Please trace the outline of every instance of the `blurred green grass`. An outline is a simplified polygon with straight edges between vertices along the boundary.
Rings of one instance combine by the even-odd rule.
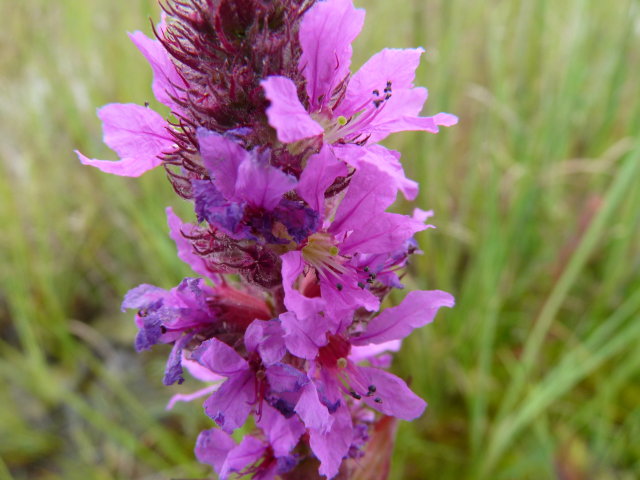
[[[416,82],[430,88],[427,112],[450,111],[460,115],[460,125],[436,136],[404,134],[392,138],[388,145],[401,150],[408,174],[422,183],[418,206],[435,209],[437,229],[419,237],[425,254],[414,262],[407,284],[416,288],[441,288],[455,293],[458,306],[409,339],[394,366],[430,404],[425,417],[400,427],[392,479],[632,479],[640,477],[640,238],[640,106],[638,65],[640,60],[640,5],[636,0],[488,1],[448,0],[357,1],[368,10],[366,29],[355,45],[356,66],[382,46],[428,48]],[[124,32],[140,29],[149,33],[149,17],[156,19],[159,11],[153,0],[121,2],[26,0],[0,3],[5,25],[0,32],[0,287],[0,479],[160,479],[203,476],[208,473],[193,460],[192,448],[197,432],[209,424],[197,405],[180,405],[170,414],[163,409],[172,392],[159,383],[166,351],[135,355],[131,344],[135,331],[130,315],[118,313],[119,300],[129,288],[145,281],[172,287],[188,270],[178,260],[165,231],[164,205],[186,213],[189,207],[177,200],[160,170],[138,179],[114,178],[79,164],[72,152],[75,147],[101,158],[116,158],[103,145],[95,108],[109,102],[153,102],[150,87],[150,71]]]

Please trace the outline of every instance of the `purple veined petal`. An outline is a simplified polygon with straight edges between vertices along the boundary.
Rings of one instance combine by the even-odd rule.
[[[255,375],[249,370],[244,370],[228,378],[204,403],[205,413],[217,423],[225,432],[230,433],[244,424],[252,408],[252,403],[256,400],[255,381]]]
[[[332,92],[349,73],[352,53],[351,44],[360,32],[364,23],[365,13],[363,9],[355,9],[352,0],[328,0],[321,2],[317,2],[304,16],[300,25],[299,36],[302,52],[299,63],[299,68],[307,81],[306,86],[312,112],[319,110],[330,101]]]
[[[335,234],[359,229],[368,230],[370,221],[381,214],[395,201],[396,189],[393,180],[385,173],[373,166],[363,163],[353,176],[345,196],[336,213],[335,218],[328,231]]]
[[[169,295],[169,292],[157,286],[146,284],[142,284],[130,290],[126,293],[121,306],[121,311],[125,311],[127,309],[138,309],[147,308],[159,300],[163,299]]]
[[[174,141],[167,129],[169,125],[159,114],[148,108],[134,104],[109,104],[98,110],[98,116],[103,121],[104,142],[117,153],[121,160],[117,161],[90,159],[76,151],[81,163],[95,167],[105,172],[123,176],[136,177],[154,168],[162,163],[161,156],[174,146]]]
[[[197,137],[203,162],[211,174],[213,182],[217,188],[227,200],[238,201],[235,188],[240,164],[251,155],[239,144],[215,132],[209,131],[203,128],[198,128],[197,133]]]
[[[397,189],[401,191],[407,200],[414,200],[418,193],[418,183],[407,178],[400,162],[400,153],[375,144],[366,146],[360,146],[352,144],[346,144],[344,145],[334,145],[333,149],[338,157],[344,160],[355,168],[359,168],[364,162],[374,166],[391,177]]]
[[[301,251],[292,251],[285,254],[281,255],[282,265],[282,283],[285,294],[284,303],[288,310],[295,313],[298,318],[306,318],[314,315],[324,308],[324,302],[322,298],[318,297],[310,298],[306,297],[296,289],[293,285],[297,278],[303,273],[305,265]]]
[[[153,73],[153,78],[152,89],[157,100],[167,106],[174,111],[181,111],[181,109],[174,99],[182,97],[181,90],[186,86],[182,78],[178,73],[167,52],[160,41],[149,38],[140,31],[128,34],[131,40],[145,57],[151,66]],[[164,26],[164,20],[158,27],[158,32],[163,33],[165,24]]]
[[[265,433],[269,443],[272,447],[276,457],[281,457],[289,455],[291,451],[297,444],[301,436],[305,431],[305,427],[297,417],[286,418],[277,410],[265,403],[262,406],[262,416],[258,419],[257,424]]]
[[[326,406],[320,401],[316,385],[311,382],[305,386],[295,407],[295,411],[308,429],[312,429],[320,434],[325,433],[332,427],[335,418],[330,414]]]
[[[349,117],[368,106],[374,101],[384,99],[386,95],[391,95],[400,90],[412,88],[416,70],[419,64],[421,55],[425,50],[421,48],[413,49],[384,49],[371,57],[350,79],[345,98],[335,113]]]
[[[203,258],[195,253],[192,244],[182,235],[181,230],[183,223],[180,218],[176,215],[171,207],[166,208],[167,221],[169,228],[169,235],[176,244],[179,258],[184,262],[191,267],[194,272],[205,277],[213,278],[217,279],[217,276],[211,273],[207,267]]]
[[[385,414],[409,421],[413,420],[421,415],[426,407],[426,402],[412,392],[403,380],[396,376],[388,372],[376,368],[362,367],[356,367],[361,375],[366,378],[370,385],[375,386],[375,393],[370,397],[365,396],[361,399],[371,407]]]
[[[343,459],[347,454],[351,445],[353,437],[353,426],[350,413],[346,406],[342,405],[333,415],[334,422],[328,431],[324,432],[312,429],[310,429],[310,445],[313,452],[320,461],[321,465],[319,469],[320,474],[325,475],[329,480],[337,475]]]
[[[266,368],[266,374],[271,392],[280,394],[285,392],[292,393],[298,393],[305,385],[309,383],[309,379],[306,374],[291,365],[283,363],[277,363]]]
[[[193,334],[188,334],[181,337],[175,342],[167,362],[163,380],[163,384],[168,386],[175,383],[182,384],[184,380],[183,375],[183,370],[181,361],[183,349],[189,342],[193,336]]]
[[[380,344],[392,340],[402,339],[409,335],[413,330],[432,322],[440,307],[453,307],[455,302],[453,297],[449,293],[437,290],[431,291],[415,291],[409,292],[403,301],[397,306],[386,309],[376,317],[369,322],[364,333],[351,338],[351,342],[356,345]]]
[[[392,252],[401,248],[405,241],[411,238],[414,234],[427,228],[422,222],[417,221],[410,217],[398,214],[384,212],[371,219],[367,225],[367,229],[358,229],[353,231],[345,240],[341,245],[340,249],[343,254],[348,254],[356,252],[374,253],[379,253]]]
[[[271,76],[261,82],[266,98],[270,101],[270,105],[266,110],[269,123],[276,131],[278,140],[284,143],[293,143],[303,139],[313,137],[324,133],[323,127],[313,120],[299,100],[296,86],[293,81],[288,78],[280,76]]]
[[[205,221],[219,229],[234,239],[240,239],[247,238],[250,234],[243,222],[245,204],[226,200],[211,180],[196,180],[191,181],[196,215],[199,222]]]
[[[309,157],[307,165],[300,176],[300,180],[296,188],[296,192],[308,203],[310,207],[320,214],[322,219],[324,216],[324,194],[328,187],[332,185],[336,178],[342,176],[346,176],[348,171],[344,163],[338,160],[334,154],[331,148],[325,145],[319,153]]]
[[[317,314],[305,317],[299,318],[292,312],[285,312],[279,316],[285,334],[284,339],[287,350],[292,354],[300,358],[311,359],[315,358],[319,348],[327,344],[326,332],[330,330],[331,326],[324,318]]]
[[[264,455],[266,450],[266,445],[260,440],[247,434],[242,440],[241,443],[230,450],[222,467],[220,473],[222,479],[227,478],[230,473],[239,472],[252,465]]]
[[[228,377],[250,368],[247,361],[243,358],[231,347],[216,338],[212,338],[202,343],[191,355],[191,359],[195,361],[217,374]]]
[[[206,464],[211,465],[219,475],[227,457],[230,451],[236,447],[236,444],[230,435],[216,428],[212,428],[201,432],[197,439],[195,449],[195,455],[199,462]]]
[[[208,395],[212,393],[218,389],[220,385],[216,384],[195,391],[191,393],[187,394],[176,394],[171,397],[165,409],[166,410],[172,410],[176,403],[181,402],[190,402],[197,399]]]
[[[236,195],[244,201],[263,208],[267,210],[273,210],[278,204],[285,193],[293,189],[298,181],[295,178],[274,167],[255,158],[251,157],[244,159],[238,169],[238,176],[236,182]]]
[[[162,342],[165,336],[163,332],[162,318],[158,315],[142,316],[136,315],[136,323],[139,329],[135,339],[134,345],[137,352],[150,349],[155,345]]]
[[[246,331],[244,340],[247,351],[252,352],[258,351],[264,365],[272,365],[280,361],[286,353],[284,338],[284,332],[279,322],[274,320],[266,321],[255,319],[249,326]]]
[[[355,363],[365,361],[387,352],[396,352],[400,350],[402,344],[402,340],[392,340],[379,344],[375,344],[360,346],[352,346],[349,356],[350,360]]]

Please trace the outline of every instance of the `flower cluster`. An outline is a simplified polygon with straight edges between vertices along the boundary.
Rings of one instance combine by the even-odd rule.
[[[413,235],[431,226],[425,223],[432,213],[416,209],[411,217],[387,212],[400,191],[409,201],[417,196],[417,184],[405,176],[398,153],[378,144],[391,133],[409,130],[433,132],[458,122],[454,115],[419,116],[428,92],[412,85],[422,49],[385,49],[375,55],[354,74],[350,74],[351,44],[362,28],[365,14],[348,0],[171,0],[162,5],[165,13],[152,39],[137,31],[130,37],[152,66],[154,96],[172,111],[169,121],[146,106],[112,103],[99,110],[106,144],[119,155],[120,161],[95,160],[78,153],[81,162],[117,175],[136,176],[162,165],[178,195],[194,203],[194,223],[184,223],[168,208],[168,225],[179,255],[196,274],[169,291],[150,285],[137,286],[126,295],[122,308],[137,310],[135,347],[142,351],[160,343],[172,345],[164,377],[164,384],[182,383],[185,369],[208,386],[190,395],[177,395],[171,402],[205,397],[204,411],[218,426],[200,433],[196,446],[197,459],[212,466],[223,480],[235,473],[259,479],[288,478],[313,470],[329,478],[349,478],[345,459],[362,457],[377,425],[391,417],[410,421],[421,415],[426,405],[400,378],[386,371],[393,353],[412,330],[431,322],[441,306],[453,307],[452,295],[441,291],[411,291],[398,306],[381,310],[381,303],[392,289],[402,288],[400,273],[418,248]],[[231,434],[253,416],[256,431],[236,444]]]

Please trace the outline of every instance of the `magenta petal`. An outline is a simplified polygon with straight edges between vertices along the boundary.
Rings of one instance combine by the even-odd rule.
[[[412,392],[403,380],[396,376],[388,372],[376,368],[362,367],[356,367],[361,375],[367,379],[369,385],[373,385],[376,389],[374,395],[370,397],[363,397],[363,401],[373,408],[385,414],[409,421],[418,417],[423,413],[426,406],[426,402]]]
[[[225,378],[222,376],[214,373],[210,370],[197,362],[186,357],[185,351],[184,353],[183,351],[182,366],[186,368],[190,375],[196,379],[202,382],[221,382]]]
[[[352,52],[351,43],[361,31],[364,22],[365,12],[361,9],[355,9],[352,0],[329,0],[321,2],[317,2],[304,16],[300,25],[299,38],[302,49],[302,53],[299,63],[299,68],[307,81],[306,86],[312,111],[318,110],[329,102],[332,92],[349,73]]]
[[[351,322],[352,318],[348,313],[356,310],[357,308],[362,307],[369,311],[377,311],[380,306],[380,299],[368,290],[357,285],[359,280],[355,272],[348,272],[341,275],[340,279],[343,288],[339,291],[334,284],[324,280],[320,282],[322,297],[326,302],[327,306],[326,310],[332,314],[329,318],[325,318],[325,322],[332,332],[336,333]],[[346,252],[341,245],[341,252]],[[339,322],[346,322],[345,326]],[[332,322],[333,319],[338,320]]]
[[[262,415],[257,422],[258,426],[264,431],[276,457],[283,457],[289,455],[291,451],[297,444],[301,436],[305,431],[305,427],[295,415],[290,418],[286,418],[277,410],[265,403],[262,406]]]
[[[229,452],[223,465],[220,474],[221,478],[226,478],[230,473],[239,472],[252,465],[264,455],[267,446],[260,440],[254,437],[248,435],[243,438],[241,443]]]
[[[324,433],[310,428],[310,445],[313,452],[320,461],[321,465],[319,469],[320,474],[325,475],[329,480],[337,475],[343,459],[347,454],[351,445],[353,438],[353,427],[350,413],[346,406],[342,405],[333,416],[334,420],[333,424],[329,430]]]
[[[252,408],[252,403],[256,400],[255,383],[255,375],[248,369],[228,378],[204,403],[205,412],[210,417],[226,432],[231,433],[244,424]]]
[[[246,330],[244,342],[246,347],[249,352],[258,352],[264,365],[271,365],[281,360],[286,353],[284,338],[284,332],[279,322],[273,320],[269,321],[258,320],[254,320]]]
[[[327,188],[332,185],[336,178],[340,176],[346,176],[348,172],[346,166],[335,157],[331,148],[324,146],[319,153],[309,157],[306,168],[302,172],[296,191],[314,210],[324,216],[324,194]]]
[[[458,122],[458,117],[452,114],[442,112],[433,116],[434,121],[436,125],[448,127],[456,125]]]
[[[307,428],[312,429],[320,433],[326,433],[332,425],[334,420],[325,405],[321,403],[318,394],[316,387],[313,383],[309,383],[304,388],[298,402],[295,407],[295,411],[300,417]]]
[[[345,98],[340,105],[338,113],[348,117],[370,105],[373,100],[385,98],[385,88],[390,85],[392,97],[399,90],[412,88],[416,70],[419,64],[421,54],[425,51],[421,48],[413,49],[384,49],[371,57],[350,79]],[[372,94],[376,90],[378,95]]]
[[[378,344],[373,344],[362,346],[352,346],[348,359],[355,363],[368,360],[387,352],[396,352],[400,350],[402,344],[402,340],[391,340],[391,341]]]
[[[285,254],[281,255],[282,267],[282,283],[285,295],[284,302],[288,310],[295,313],[298,318],[306,318],[315,314],[324,308],[324,303],[323,299],[319,297],[309,298],[301,294],[294,286],[296,280],[304,270],[305,264],[300,251],[292,251]]]
[[[220,386],[216,384],[198,390],[188,394],[176,394],[171,397],[166,407],[166,410],[172,410],[176,403],[181,402],[190,402],[194,400],[208,395],[215,391]]]
[[[357,169],[364,163],[374,166],[391,177],[395,185],[403,194],[407,200],[414,200],[418,192],[418,183],[407,178],[400,161],[400,153],[395,151],[390,150],[380,145],[359,146],[352,144],[346,144],[344,145],[335,145],[333,148],[337,156],[345,161]]]
[[[406,131],[424,131],[432,133],[439,133],[439,126],[451,126],[457,123],[457,116],[445,113],[440,113],[430,117],[422,117],[418,116],[427,97],[427,91],[423,88],[415,88],[394,93],[390,100],[380,107],[381,111],[371,122],[368,126],[363,128],[362,134],[369,135],[369,143],[379,142],[391,133]]]
[[[410,291],[400,305],[385,310],[369,322],[365,331],[362,335],[352,337],[351,340],[354,345],[378,344],[392,340],[405,338],[416,328],[422,327],[433,320],[440,307],[454,307],[454,298],[448,293],[437,290],[431,291]]]
[[[76,149],[75,152],[82,164],[92,166],[104,172],[120,176],[131,177],[137,177],[161,164],[161,160],[157,159],[145,159],[128,157],[117,161],[91,159],[85,156]]]
[[[261,82],[266,97],[271,103],[266,112],[270,125],[276,130],[278,139],[284,143],[292,143],[307,138],[322,134],[324,130],[318,123],[314,121],[299,100],[295,84],[290,79],[280,76],[271,76]]]
[[[394,202],[396,195],[396,188],[388,175],[373,166],[363,163],[353,176],[346,194],[336,213],[335,219],[328,231],[335,234],[352,230],[367,230],[369,222],[383,212]]]
[[[223,195],[228,200],[237,200],[236,195],[236,183],[238,176],[238,170],[241,164],[244,160],[249,158],[249,153],[239,144],[215,132],[209,131],[200,127],[197,131],[197,137],[203,162],[213,177],[212,179],[216,187]]]
[[[375,254],[395,251],[401,248],[405,241],[414,236],[414,234],[427,228],[422,222],[417,221],[410,217],[403,215],[383,212],[370,219],[366,230],[360,229],[354,230],[350,236],[343,242],[340,249],[342,253],[347,254],[355,252],[362,252]]]
[[[274,167],[255,158],[251,157],[245,159],[239,166],[236,184],[236,195],[243,200],[252,204],[263,208],[267,210],[273,210],[278,204],[285,193],[293,189],[298,181],[295,178]]]
[[[215,373],[221,375],[228,377],[249,368],[248,363],[231,347],[216,338],[212,338],[202,343],[191,355],[191,358]]]
[[[284,339],[287,350],[294,355],[301,358],[312,359],[316,357],[319,348],[327,344],[326,333],[329,329],[329,326],[320,315],[315,315],[299,318],[292,312],[285,312],[279,316],[285,334]]]
[[[139,31],[128,34],[132,41],[145,57],[149,63],[153,71],[153,80],[152,89],[157,100],[175,111],[181,111],[180,107],[175,102],[174,98],[181,98],[183,95],[180,89],[185,87],[185,83],[177,71],[167,52],[160,41],[149,38]],[[160,25],[159,30],[163,30],[163,25]]]
[[[181,228],[183,224],[179,217],[174,213],[172,207],[167,207],[166,210],[167,220],[169,228],[169,234],[176,244],[178,252],[178,257],[184,262],[190,266],[194,272],[205,277],[212,277],[212,274],[206,266],[206,264],[203,258],[195,253],[192,245],[181,233]]]
[[[104,142],[119,155],[121,161],[113,161],[90,159],[76,151],[81,163],[95,167],[105,172],[123,176],[136,177],[154,168],[162,163],[161,156],[173,147],[174,142],[167,130],[168,124],[159,114],[152,110],[135,104],[109,104],[98,110],[98,116],[103,121]]]
[[[219,475],[227,457],[230,451],[236,447],[234,440],[226,433],[216,428],[212,428],[201,432],[197,439],[195,449],[195,455],[199,462],[211,465]]]

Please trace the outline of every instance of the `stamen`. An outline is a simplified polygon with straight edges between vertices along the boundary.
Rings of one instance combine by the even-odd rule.
[[[348,363],[347,359],[343,357],[342,357],[338,359],[336,363],[338,368],[340,369],[344,369],[347,367]]]
[[[333,243],[335,241],[331,235],[324,233],[317,233],[312,235],[308,238],[307,243],[302,249],[302,253],[305,260],[310,266],[314,267],[319,276],[324,278],[333,277],[346,273],[347,269],[342,264],[344,260],[339,255],[339,248]]]
[[[347,119],[345,116],[339,115],[337,119],[338,124],[342,126],[346,125],[347,121]]]
[[[375,403],[380,403],[378,404],[382,403],[382,399],[380,397],[376,397],[374,400]]]
[[[357,393],[353,390],[352,390],[349,392],[352,397],[358,400],[359,400],[363,397],[361,395]]]

